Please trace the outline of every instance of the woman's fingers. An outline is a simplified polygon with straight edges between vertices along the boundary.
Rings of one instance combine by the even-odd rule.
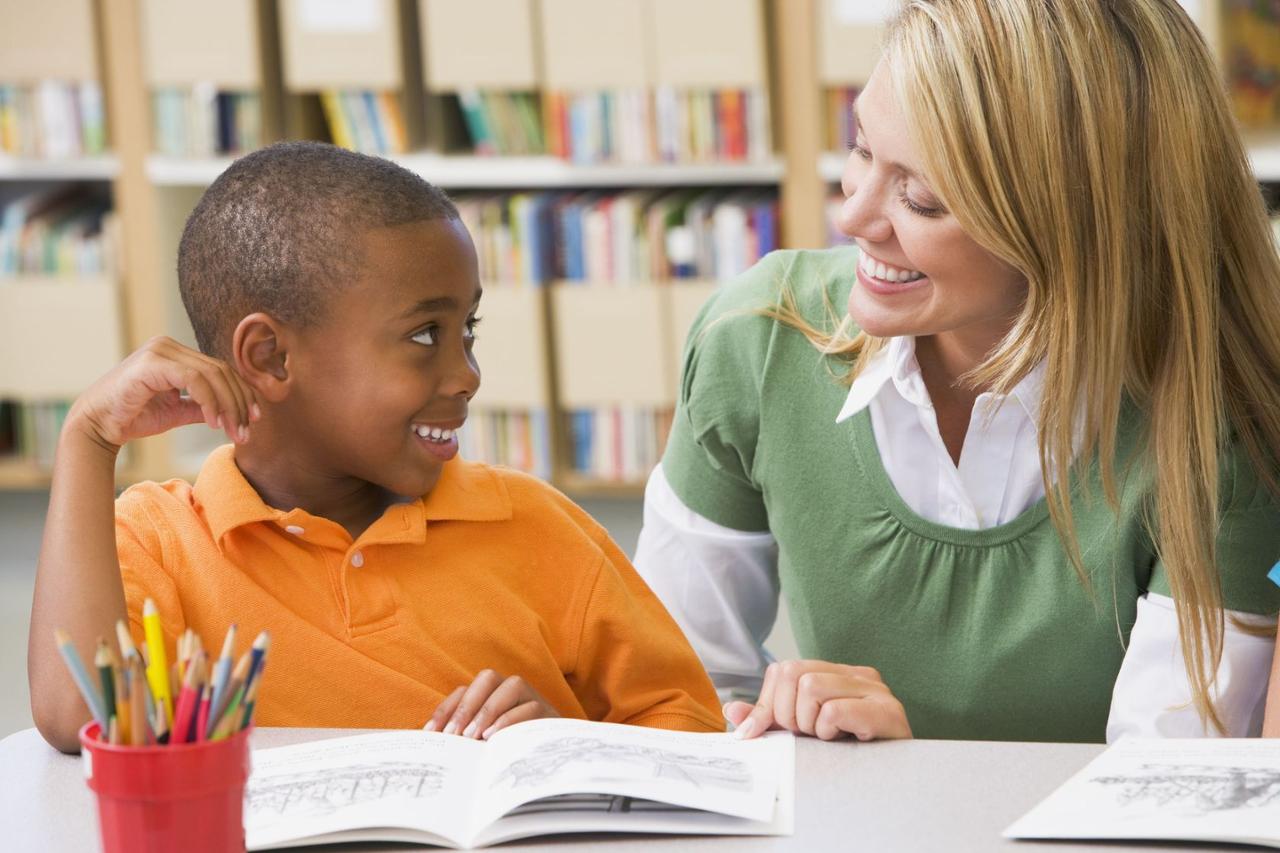
[[[760,693],[754,706],[745,719],[736,727],[735,732],[739,738],[748,739],[763,733],[773,726],[775,720],[773,715],[774,689],[779,677],[779,664],[773,663],[766,668]]]
[[[832,740],[849,734],[860,740],[911,738],[912,733],[901,703],[890,694],[876,694],[863,698],[837,698],[823,703],[815,721],[814,734],[824,740]]]
[[[740,725],[745,718],[750,714],[754,706],[750,703],[739,700],[734,700],[725,704],[722,709],[725,717],[735,728]]]
[[[887,686],[878,679],[846,672],[812,671],[803,674],[797,681],[795,730],[808,735],[816,735],[816,723],[822,706],[833,699],[848,698],[865,698],[875,696],[891,696]],[[850,671],[856,668],[845,667]]]
[[[439,704],[424,728],[425,731],[442,731],[448,721],[453,715],[467,688],[460,685]]]

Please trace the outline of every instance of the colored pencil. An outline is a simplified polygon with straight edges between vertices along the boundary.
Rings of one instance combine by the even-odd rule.
[[[225,636],[221,654],[216,664],[212,681],[213,689],[211,701],[212,707],[216,708],[220,706],[229,680],[233,664],[234,644],[236,638],[237,626],[233,624],[229,627]]]
[[[220,703],[213,706],[208,723],[209,729],[208,733],[210,739],[215,739],[214,735],[233,701],[238,705],[239,701],[239,695],[243,689],[245,680],[250,666],[251,654],[247,651],[237,662]]]
[[[101,685],[104,715],[109,719],[116,714],[116,702],[114,686],[114,679],[109,648],[103,638],[99,637],[94,659],[94,663]]]
[[[208,720],[212,698],[212,686],[207,682],[203,688],[197,716],[195,735],[196,742],[204,742],[207,738]]]
[[[198,708],[202,662],[201,656],[197,655],[188,662],[185,668],[185,678],[182,684],[174,714],[174,722],[171,743],[184,743],[191,739],[190,734]]]
[[[150,657],[147,675],[155,701],[159,709],[164,713],[166,726],[172,726],[173,713],[168,664],[160,618],[156,604],[149,598],[144,602],[143,621],[146,644]]]
[[[102,703],[102,698],[94,687],[81,659],[71,642],[69,635],[57,628],[54,633],[57,646],[73,678],[93,717],[99,724],[101,731],[106,732],[108,728],[108,717]]]

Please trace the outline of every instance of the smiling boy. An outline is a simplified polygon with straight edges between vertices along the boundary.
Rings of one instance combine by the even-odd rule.
[[[82,394],[69,413],[60,439],[32,612],[29,663],[33,718],[49,743],[70,752],[89,713],[57,660],[52,629],[65,628],[82,649],[125,616],[139,637],[143,601],[156,600],[170,645],[187,627],[214,643],[236,622],[242,637],[272,631],[272,667],[255,711],[262,725],[435,728],[476,738],[520,720],[557,715],[689,730],[724,730],[714,690],[683,635],[604,530],[569,500],[533,477],[457,459],[457,437],[481,378],[472,352],[481,293],[474,247],[446,195],[390,162],[315,143],[284,143],[236,161],[207,191],[186,224],[177,262],[181,291],[201,352],[162,337],[149,342]],[[113,502],[113,473],[118,452],[126,442],[201,421],[226,432],[233,442],[210,455],[196,480],[138,483]]]

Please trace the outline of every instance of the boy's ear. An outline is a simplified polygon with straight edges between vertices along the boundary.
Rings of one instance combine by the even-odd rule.
[[[287,332],[277,320],[266,313],[258,312],[244,317],[233,332],[232,355],[234,369],[268,402],[279,402],[289,395],[291,375]]]

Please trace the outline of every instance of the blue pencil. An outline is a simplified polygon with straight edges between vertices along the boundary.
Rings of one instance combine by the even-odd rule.
[[[102,698],[94,687],[80,657],[71,642],[69,635],[57,628],[54,633],[57,646],[83,698],[105,737],[108,731],[108,717],[104,710]]]

